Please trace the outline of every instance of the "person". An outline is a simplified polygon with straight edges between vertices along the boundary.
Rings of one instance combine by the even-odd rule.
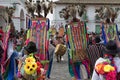
[[[50,44],[51,44],[55,47],[56,46],[54,41],[55,39],[54,40],[54,35],[51,34],[50,37]]]
[[[1,62],[3,55],[4,51],[2,47],[1,46],[0,44],[0,80],[2,80],[1,69]]]
[[[120,53],[120,49],[117,45],[115,41],[111,40],[105,45],[104,53],[104,57],[103,58],[101,57],[98,59],[97,60],[95,64],[94,71],[93,72],[92,79],[90,80],[120,80],[120,57],[117,55]]]
[[[24,56],[19,59],[18,72],[18,77],[22,79],[22,80],[26,79],[25,80],[33,80],[33,78],[34,77],[30,76],[29,75],[29,79],[27,79],[28,76],[25,76],[24,73],[24,63],[26,58],[31,54],[33,54],[33,57],[37,60],[34,54],[36,52],[37,52],[36,44],[34,42],[30,41],[27,45],[27,46],[24,47],[24,52],[23,50]]]
[[[92,44],[88,46],[87,50],[87,54],[89,58],[91,64],[90,65],[91,74],[93,71],[94,66],[93,68],[94,64],[95,66],[95,62],[99,57],[103,57],[103,53],[104,45],[100,43],[101,41],[100,36],[96,36],[95,39],[95,44]]]
[[[55,41],[54,41],[56,49],[58,48],[56,47],[60,44],[61,45],[65,45],[65,43],[64,36],[66,35],[62,36],[63,37],[59,36],[59,34],[60,33],[56,32]],[[64,60],[63,57],[64,53],[65,54],[64,52],[63,55],[59,54],[56,55],[56,58],[57,62],[61,62],[59,61]]]
[[[95,40],[96,34],[93,32],[91,33],[92,37],[92,44],[95,44]]]
[[[18,35],[16,42],[15,48],[17,52],[20,52],[22,48],[24,45],[23,41],[23,37],[20,35]]]
[[[53,58],[55,47],[51,44],[49,44],[49,65],[46,76],[47,76],[48,80],[50,77],[51,71],[53,62]]]
[[[26,47],[24,48],[26,56],[27,55],[29,55],[31,53],[35,53],[37,51],[36,44],[34,42],[30,41]]]

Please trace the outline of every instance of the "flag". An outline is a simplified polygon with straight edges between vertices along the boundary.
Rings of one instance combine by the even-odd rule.
[[[30,29],[32,25],[32,22],[29,18],[28,25],[28,29]]]
[[[107,42],[106,35],[104,29],[104,25],[102,23],[102,39],[104,40],[104,44],[108,43]]]
[[[18,70],[17,62],[16,57],[18,56],[16,52],[13,52],[9,59],[6,61],[5,65],[2,66],[5,68],[5,72],[3,74],[3,79],[6,80],[14,80],[16,74]]]

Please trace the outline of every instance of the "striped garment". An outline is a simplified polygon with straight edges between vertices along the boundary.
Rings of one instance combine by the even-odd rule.
[[[104,46],[101,44],[97,44],[93,45],[89,45],[87,49],[87,54],[89,58],[90,62],[90,68],[92,74],[93,70],[96,60],[100,57],[103,57],[103,52]]]

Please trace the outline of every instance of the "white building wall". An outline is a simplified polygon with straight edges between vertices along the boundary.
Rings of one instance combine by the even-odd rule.
[[[8,6],[9,7],[9,6],[13,6],[9,3],[2,0],[0,0],[0,6],[2,7],[0,8],[0,26],[3,26],[3,29],[5,30],[5,27],[8,25],[7,23],[8,22],[8,17],[7,17],[8,16],[7,14],[4,6]],[[5,21],[5,19],[7,20]],[[5,17],[3,18],[3,17]],[[4,18],[6,18],[4,19]],[[7,22],[6,21],[7,21]]]
[[[13,19],[14,25],[16,30],[20,31],[20,28],[23,27],[21,28],[26,29],[26,16],[27,12],[25,8],[21,5],[18,4],[16,7],[16,10],[14,14],[12,15],[14,15]],[[21,19],[20,14],[21,10],[23,10],[24,14],[24,25],[25,26],[20,26],[20,17]]]
[[[88,21],[87,25],[88,29],[88,32],[95,32],[95,22],[94,24],[95,20],[95,12],[94,14],[95,10],[95,7],[93,6],[86,6],[87,8],[86,7],[87,11]]]
[[[51,25],[55,25],[53,26],[57,27],[58,30],[59,26],[64,25],[65,27],[66,23],[67,22],[63,19],[65,18],[60,18],[59,13],[59,11],[63,9],[63,7],[64,9],[66,5],[64,5],[60,4],[62,5],[57,5],[54,7],[53,16],[53,20],[51,20]]]
[[[102,6],[100,5],[86,5],[87,12],[88,20],[87,24],[88,30],[88,32],[95,32],[95,25],[101,25],[101,23],[96,23],[95,20],[95,8]],[[64,7],[68,5],[62,4],[57,4],[55,8],[54,12],[53,16],[54,14],[53,18],[52,22],[53,22],[52,24],[56,23],[54,22],[58,23],[63,23],[65,26],[66,23],[64,19],[59,17],[59,11],[60,11],[64,8],[66,8]],[[120,12],[119,15],[117,19],[114,21],[117,23],[119,31],[120,29]],[[80,18],[80,17],[77,16],[77,18],[81,19]],[[118,7],[120,6],[116,6],[114,7]]]
[[[88,32],[94,32],[95,30],[95,22],[94,24],[95,20],[94,22],[95,18],[95,12],[94,14],[95,10],[95,7],[93,6],[87,6],[86,10],[87,8],[88,21],[87,25],[88,29]],[[66,23],[64,19],[65,18],[60,18],[59,14],[59,10],[60,11],[68,5],[61,4],[59,5],[60,4],[56,5],[54,13],[54,17],[53,15],[54,19],[53,22],[61,23],[63,23],[65,26]],[[77,16],[78,20],[79,19],[81,18]],[[53,23],[53,24],[54,24],[55,23]]]
[[[13,18],[12,19],[16,30],[20,31],[21,26],[20,25],[20,18],[21,20],[20,13],[22,9],[24,13],[24,26],[21,27],[25,29],[26,29],[26,17],[29,17],[25,15],[29,15],[28,14],[25,8],[25,5],[23,4],[25,0],[0,0],[0,6],[8,6],[9,8],[9,6],[13,7],[13,3],[16,3],[16,10],[14,14],[13,13]],[[3,24],[2,22],[1,24]]]
[[[53,13],[54,14],[50,14],[50,12],[47,16],[48,19],[49,17],[51,25],[56,25],[56,27],[62,24],[65,25],[66,24],[66,20],[65,22],[64,18],[60,18],[59,15],[59,11],[62,11],[60,10],[64,8],[68,5],[64,4],[57,4],[54,6]],[[86,6],[88,18],[87,26],[88,28],[88,32],[95,32],[95,25],[99,24],[101,23],[95,23],[95,8],[99,7],[100,6],[102,5],[88,5]],[[20,31],[21,26],[20,25],[20,13],[23,8],[24,14],[24,29],[26,29],[26,18],[27,16],[28,18],[27,13],[26,9],[25,9],[23,4],[17,4],[16,6],[16,10],[14,14],[13,21],[16,29]],[[5,2],[2,0],[0,0],[0,5],[8,6],[12,6],[14,5],[10,4],[16,1],[21,2],[17,0],[6,0],[10,2]],[[118,17],[115,21],[118,25],[118,29],[120,30],[120,13]],[[3,23],[4,22],[0,23],[0,25],[3,25]],[[77,16],[77,19],[78,17],[81,21],[80,17]]]

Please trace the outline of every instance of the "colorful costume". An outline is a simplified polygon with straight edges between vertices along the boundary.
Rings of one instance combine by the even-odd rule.
[[[86,24],[83,22],[77,21],[79,22],[72,22],[66,26],[66,33],[67,31],[66,39],[68,47],[68,57],[69,67],[69,71],[71,76],[76,78],[77,79],[88,79],[90,74],[89,63],[85,50],[87,47],[87,40],[86,36],[87,38],[86,32],[87,34],[86,29]]]

